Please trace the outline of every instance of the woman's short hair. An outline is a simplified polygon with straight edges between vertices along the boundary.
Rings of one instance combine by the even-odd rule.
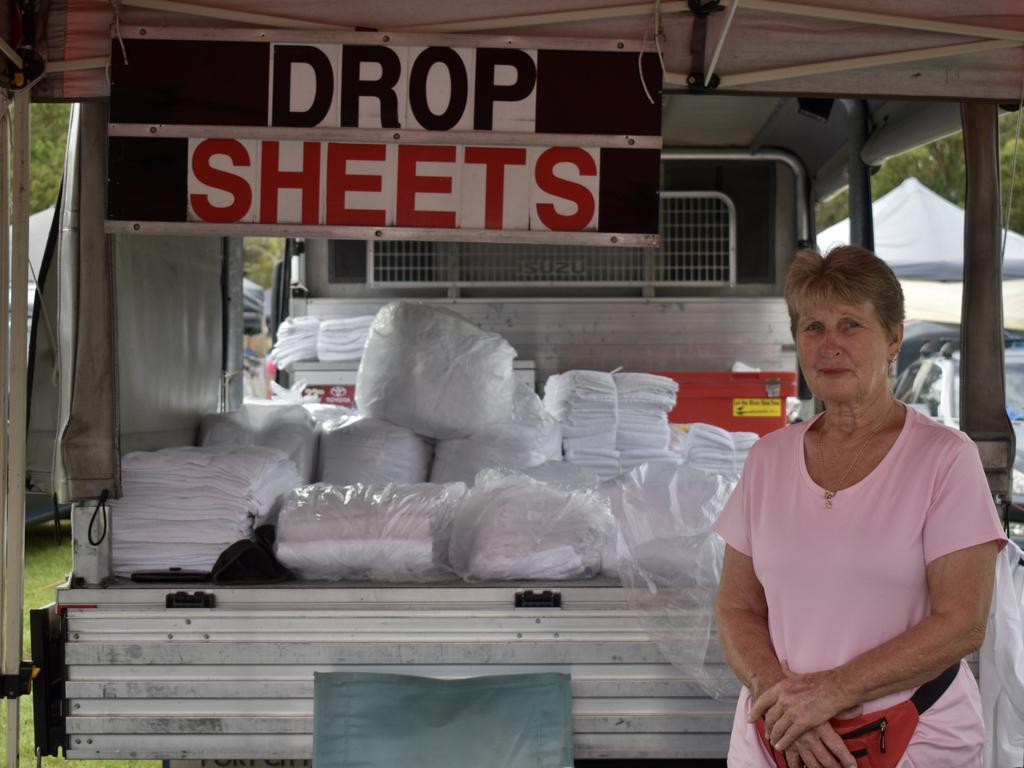
[[[898,327],[905,319],[904,297],[900,283],[890,266],[869,250],[855,245],[834,247],[823,256],[817,250],[805,249],[798,251],[787,273],[784,294],[791,320],[791,330],[795,339],[800,309],[829,302],[859,304],[867,300],[872,303],[884,327],[890,336],[895,336]]]

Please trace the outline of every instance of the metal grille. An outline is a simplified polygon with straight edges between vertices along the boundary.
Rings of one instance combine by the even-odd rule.
[[[368,252],[370,283],[394,286],[434,285],[461,286],[584,285],[588,286],[701,285],[735,285],[735,212],[730,198],[718,192],[662,192],[660,200],[659,228],[662,243],[656,248],[409,241],[383,241],[370,243]]]

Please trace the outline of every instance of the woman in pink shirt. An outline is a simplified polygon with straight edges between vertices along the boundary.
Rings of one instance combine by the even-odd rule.
[[[964,768],[980,766],[984,733],[977,684],[962,658],[981,646],[992,592],[995,554],[1005,541],[976,447],[964,434],[935,423],[892,397],[888,372],[902,342],[904,310],[900,284],[889,266],[865,249],[847,245],[823,257],[815,251],[800,251],[788,273],[785,293],[803,376],[827,409],[815,419],[768,434],[753,447],[740,482],[714,528],[727,542],[717,606],[719,636],[724,656],[744,686],[737,706],[728,759],[731,768],[897,766],[901,768]],[[850,739],[851,724],[862,733]]]

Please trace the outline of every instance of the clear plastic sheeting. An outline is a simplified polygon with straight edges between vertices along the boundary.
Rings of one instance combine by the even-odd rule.
[[[553,460],[560,460],[562,455],[562,433],[560,423],[545,410],[540,399],[529,386],[519,383],[516,388],[514,406],[515,421],[488,427],[482,432],[467,438],[439,441],[436,446],[431,478],[432,482],[447,482],[460,481],[472,486],[478,472],[490,468],[506,468],[517,469],[531,467]]]
[[[293,380],[293,382],[290,387],[285,387],[279,384],[275,381],[270,381],[271,389],[271,401],[278,404],[313,404],[319,402],[318,396],[313,393],[306,393],[307,383],[304,379]]]
[[[302,405],[313,419],[317,426],[318,430],[336,429],[356,417],[351,409],[345,406],[316,403],[307,403]]]
[[[615,526],[606,499],[588,488],[573,489],[561,483],[546,483],[512,470],[485,470],[477,476],[476,483],[455,513],[451,526],[448,550],[451,565],[460,576],[469,581],[490,580],[556,580],[589,578],[602,572],[602,553]],[[439,550],[445,550],[443,536],[439,542]]]
[[[278,560],[301,578],[316,580],[366,580],[384,582],[428,582],[454,578],[454,574],[435,555],[434,549],[438,528],[451,518],[466,493],[466,485],[459,483],[373,486],[361,484],[345,487],[320,483],[294,490],[285,501],[279,517],[275,550]]]
[[[730,477],[675,463],[642,464],[620,480],[617,491],[611,494],[612,506],[619,531],[618,568],[628,602],[665,657],[682,672],[700,683],[710,696],[718,697],[735,694],[735,679],[724,665],[710,663],[715,602],[725,544],[711,529],[737,482]]]
[[[429,478],[433,449],[429,441],[402,427],[375,418],[358,418],[345,421],[330,422],[324,425],[320,438],[319,463],[317,474],[317,481],[342,486],[359,484],[372,485],[425,483]]]
[[[356,398],[359,411],[367,416],[383,419],[407,428],[421,435],[441,439],[461,438],[480,433],[489,425],[513,421],[514,378],[513,371],[514,350],[501,335],[484,331],[454,312],[417,303],[397,302],[386,305],[379,311],[372,326],[357,376]]]
[[[276,449],[285,453],[294,463],[305,483],[313,481],[316,462],[318,436],[316,423],[313,417],[303,406],[294,404],[281,404],[265,401],[261,403],[247,403],[237,411],[205,415],[200,422],[199,446],[256,446]]]

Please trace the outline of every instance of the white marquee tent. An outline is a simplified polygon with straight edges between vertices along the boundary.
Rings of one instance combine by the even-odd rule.
[[[964,211],[912,177],[873,203],[875,251],[889,263],[900,278],[904,293],[908,319],[958,324],[960,320],[962,297]],[[1003,301],[1004,327],[1024,331],[1024,236],[1011,231],[1007,232],[1003,269]],[[849,242],[849,222],[848,218],[824,230],[817,237],[817,245],[823,252],[835,245]]]
[[[931,190],[912,176],[873,203],[875,252],[887,262],[901,279],[960,281],[963,275],[964,210]],[[1024,236],[1011,231],[1007,233],[1003,269],[1003,280],[1024,278]],[[820,232],[817,237],[817,245],[823,252],[833,245],[849,243],[850,221],[845,219]]]

